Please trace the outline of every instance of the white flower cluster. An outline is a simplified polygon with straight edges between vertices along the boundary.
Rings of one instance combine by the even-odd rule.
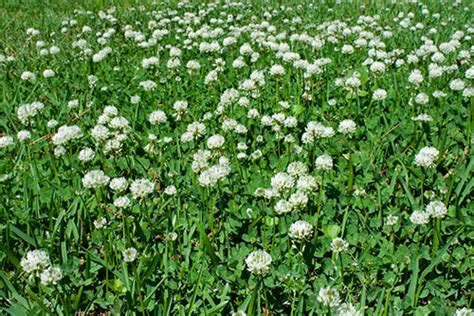
[[[21,260],[20,264],[22,268],[29,276],[30,280],[35,277],[39,277],[40,281],[43,285],[56,284],[62,278],[62,274],[60,268],[51,266],[50,258],[46,252],[41,250],[34,250],[26,253],[26,254]]]
[[[455,315],[456,316],[474,316],[474,311],[471,309],[464,307],[465,308],[457,309]]]
[[[92,149],[87,147],[81,150],[78,155],[78,159],[82,162],[88,162],[94,159],[95,155],[95,153]]]
[[[224,156],[220,156],[214,154],[207,150],[200,150],[193,155],[192,170],[198,174],[198,179],[200,186],[211,187],[215,186],[218,182],[226,178],[230,174],[231,170],[228,158]],[[213,165],[209,165],[209,160],[214,157],[219,157],[217,163]],[[211,141],[212,145],[220,144],[222,139],[219,136],[219,140],[215,143]]]
[[[329,287],[324,287],[320,289],[317,299],[319,302],[325,306],[330,307],[336,307],[340,305],[341,301],[339,292],[334,288],[327,286]]]
[[[431,116],[427,114],[421,114],[417,115],[418,116],[412,118],[413,122],[414,121],[429,122],[433,120]]]
[[[347,119],[345,119],[339,123],[338,130],[340,133],[345,134],[352,134],[356,132],[357,125],[356,124],[353,120]]]
[[[337,237],[333,239],[331,243],[331,250],[336,253],[344,251],[348,249],[349,245],[350,244],[343,239],[338,237]]]
[[[197,140],[202,137],[205,133],[206,131],[206,127],[203,123],[199,122],[193,122],[187,126],[186,132],[181,135],[181,141],[184,142],[189,142],[193,140]]]
[[[207,143],[207,147],[212,150],[213,149],[218,149],[222,147],[224,145],[225,139],[224,137],[218,134],[217,134],[208,138]]]
[[[417,210],[412,213],[410,217],[411,222],[418,225],[423,225],[429,223],[430,218],[444,218],[448,211],[447,208],[443,202],[436,200],[430,202],[426,207],[424,211]]]
[[[14,139],[13,137],[7,135],[5,136],[1,136],[0,139],[0,148],[5,148],[9,146],[11,146],[15,144]]]
[[[131,247],[126,249],[122,252],[123,258],[123,260],[126,262],[131,262],[135,261],[135,260],[137,256],[138,252],[134,247]]]
[[[124,192],[128,187],[128,183],[125,177],[120,177],[116,178],[113,178],[110,182],[109,186],[113,191],[118,192]]]
[[[85,174],[82,180],[83,184],[86,188],[95,189],[106,186],[109,182],[110,178],[101,170],[92,170]]]
[[[112,51],[113,50],[109,47],[106,47],[104,48],[95,54],[93,55],[92,59],[94,63],[97,63],[101,61],[107,57]]]
[[[41,102],[36,101],[31,103],[21,105],[17,110],[17,114],[18,118],[22,124],[27,125],[31,124],[33,120],[38,113],[41,113],[44,108],[44,104]]]
[[[224,179],[230,174],[231,170],[228,161],[226,157],[222,156],[219,160],[219,163],[208,168],[201,173],[198,178],[200,185],[205,186],[215,186],[219,181]]]
[[[332,127],[328,127],[323,125],[322,124],[317,122],[312,121],[307,123],[307,125],[301,139],[304,144],[313,143],[316,139],[333,137],[335,134],[334,130]]]
[[[361,316],[362,314],[350,303],[341,303],[340,295],[338,290],[329,286],[320,289],[317,299],[320,303],[326,307],[333,308],[336,316]]]
[[[104,153],[116,156],[122,152],[123,144],[128,138],[128,133],[130,129],[128,120],[124,117],[118,115],[118,109],[114,106],[109,105],[104,108],[103,113],[98,118],[98,123],[91,131],[92,138],[96,141],[98,147],[103,147]]]
[[[80,138],[82,134],[80,127],[76,125],[69,126],[67,125],[62,125],[58,130],[52,137],[52,141],[54,145],[58,146],[62,146],[73,140]]]
[[[433,168],[435,165],[434,161],[435,162],[438,158],[439,152],[436,148],[427,146],[428,147],[423,147],[416,155],[414,161],[415,165],[422,167]]]
[[[309,200],[309,195],[313,193],[318,187],[317,181],[313,176],[309,175],[307,166],[303,163],[298,161],[294,161],[287,166],[286,172],[277,172],[271,179],[271,189],[257,189],[255,193],[256,196],[262,196],[268,199],[275,198],[273,197],[280,198],[275,205],[275,212],[278,214],[282,214],[303,209],[307,204]]]
[[[160,110],[155,110],[157,111],[152,112],[149,117],[149,122],[153,125],[164,123],[167,121],[167,117],[164,111]]]
[[[297,221],[290,226],[289,232],[289,236],[293,239],[299,240],[303,240],[308,238],[312,236],[313,232],[313,226],[309,223],[307,221],[301,220]]]
[[[132,182],[130,186],[130,190],[133,198],[136,199],[142,199],[146,197],[146,196],[154,191],[155,186],[153,182],[147,179],[137,179]]]
[[[248,271],[256,275],[264,275],[269,271],[270,265],[272,261],[271,255],[262,250],[258,250],[253,252],[248,255],[245,261],[247,266]]]
[[[325,154],[322,155],[317,157],[315,161],[315,168],[318,170],[331,170],[333,167],[333,160],[329,155]]]

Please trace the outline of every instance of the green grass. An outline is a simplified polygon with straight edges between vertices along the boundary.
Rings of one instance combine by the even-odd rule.
[[[77,312],[103,312],[115,315],[233,315],[237,310],[248,315],[340,315],[344,307],[351,306],[353,315],[454,315],[463,308],[472,308],[472,220],[474,179],[473,126],[474,98],[466,95],[473,88],[472,70],[472,3],[464,0],[457,6],[432,0],[423,4],[362,1],[336,3],[332,1],[254,1],[231,7],[218,3],[192,1],[182,6],[175,1],[24,1],[4,0],[0,5],[0,55],[16,59],[0,63],[0,313],[11,315],[73,315]],[[317,63],[320,70],[311,76],[278,53],[274,43],[283,44],[309,63]],[[459,41],[453,52],[443,54],[444,60],[434,61],[433,52],[422,55],[424,37],[430,38],[438,51],[455,36]],[[142,48],[132,37],[125,38],[125,27],[143,34],[148,41],[155,30],[167,30],[152,47]],[[425,224],[417,224],[411,214],[425,210],[435,200],[447,207],[431,214]],[[42,250],[51,262],[35,270],[24,263],[33,250]],[[429,168],[415,163],[415,156],[427,145],[438,151]],[[250,253],[263,249],[272,259],[268,266],[254,266],[248,260]],[[376,46],[386,69],[380,75],[369,69],[368,57],[374,58],[372,46]],[[59,126],[77,126],[82,133],[63,143],[58,142]],[[40,101],[45,106],[28,120],[21,119],[21,105]],[[199,50],[203,43],[222,42],[231,35],[237,42],[215,52]],[[197,121],[205,125],[205,131],[191,142],[184,141],[188,127]],[[149,180],[150,192],[137,199],[133,182],[139,179]],[[127,186],[123,193],[108,186],[111,178],[125,177]],[[100,170],[109,178],[101,184],[87,178],[89,171]],[[430,79],[428,67],[435,63],[446,68],[442,76]],[[94,137],[96,125],[105,125],[111,133],[103,141]],[[165,112],[167,119],[157,125],[149,121],[151,113],[158,110]],[[328,303],[321,290],[330,286],[341,299]],[[315,121],[329,137],[306,136]],[[418,87],[408,79],[415,68],[421,70],[424,79]],[[44,41],[44,48],[60,47],[60,53],[41,56],[38,41]],[[170,47],[180,48],[179,65],[171,68]],[[338,124],[350,118],[357,126],[344,135]],[[101,62],[94,62],[92,56],[108,46],[112,50]],[[125,118],[129,126],[121,129],[109,121],[116,116]],[[240,49],[247,42],[260,57],[255,60]],[[324,153],[332,157],[332,166],[325,169],[318,163]],[[80,152],[87,147],[95,153],[91,161],[82,161]],[[338,253],[332,241],[341,237],[349,246]],[[148,68],[142,66],[143,59],[158,56],[160,62]],[[99,11],[107,12],[113,5],[115,22],[99,16]],[[212,135],[221,135],[224,141],[215,148],[208,141]],[[278,63],[286,72],[275,78],[269,70]],[[351,92],[347,83],[356,76],[360,84],[356,92]],[[410,102],[419,92],[428,94],[428,102]],[[463,92],[450,88],[454,79],[463,79]],[[202,67],[190,74],[186,63],[196,60]],[[431,122],[413,121],[414,115],[430,114]],[[188,101],[188,109],[178,114],[176,101]],[[384,88],[388,97],[376,101],[373,92]],[[202,150],[210,151],[205,164],[197,167]],[[157,88],[147,92],[141,84],[151,79]],[[37,75],[32,82],[20,78],[27,70]],[[345,43],[354,46],[352,55],[340,52]],[[412,17],[406,29],[399,24],[411,11]],[[123,208],[116,202],[126,196],[131,204]],[[232,65],[239,57],[247,64],[240,69]],[[26,33],[30,27],[42,32],[34,38]],[[55,70],[53,78],[42,77],[45,69]],[[59,267],[62,277],[46,278]],[[356,47],[357,38],[366,37],[367,44]],[[124,251],[133,248],[138,252],[133,259]],[[113,28],[116,32],[105,41],[103,34]],[[76,46],[84,38],[89,52]],[[30,137],[22,142],[20,131],[29,131]],[[250,77],[258,89],[246,89]],[[435,98],[433,92],[442,90],[447,96]],[[311,230],[297,230],[303,220]],[[116,143],[120,143],[121,150],[108,150]],[[14,144],[6,146],[7,136],[12,136]],[[59,121],[55,127],[47,126],[51,119]],[[208,80],[215,69],[218,80]],[[71,100],[77,100],[77,107],[67,106]],[[408,60],[418,53],[418,62]],[[213,168],[220,172],[214,180]],[[92,32],[81,32],[88,25]]]

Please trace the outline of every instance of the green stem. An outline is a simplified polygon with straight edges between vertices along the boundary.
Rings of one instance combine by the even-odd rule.
[[[349,194],[352,193],[353,189],[354,170],[353,166],[352,157],[351,153],[350,152],[349,155],[349,170],[348,187],[348,192]]]
[[[434,226],[433,243],[433,247],[432,251],[434,255],[435,254],[439,247],[440,239],[440,229],[441,219],[436,217]]]

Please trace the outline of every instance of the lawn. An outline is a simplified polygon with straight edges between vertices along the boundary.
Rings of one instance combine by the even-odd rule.
[[[472,316],[473,295],[474,127],[474,43],[473,4],[469,1],[129,1],[3,0],[0,5],[0,252],[0,314],[9,315],[261,315],[441,315]]]

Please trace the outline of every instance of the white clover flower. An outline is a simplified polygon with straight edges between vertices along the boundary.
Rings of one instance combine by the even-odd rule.
[[[50,128],[55,128],[53,127],[57,126],[58,123],[59,122],[53,119],[51,121],[50,119],[47,123],[47,127]]]
[[[69,126],[65,125],[62,125],[58,130],[52,137],[52,140],[53,144],[58,145],[56,146],[64,145],[70,141],[76,139],[80,138],[82,135],[81,128],[76,125]]]
[[[225,139],[224,137],[218,134],[217,134],[208,138],[207,143],[207,147],[210,149],[215,149],[220,148],[224,145]]]
[[[292,207],[291,203],[286,200],[282,199],[277,202],[275,206],[275,211],[277,214],[281,214],[288,213],[292,211]]]
[[[149,122],[153,125],[154,125],[167,122],[167,117],[165,113],[166,112],[160,111],[162,110],[159,110],[152,112],[149,117]]]
[[[474,311],[471,309],[464,307],[465,308],[457,309],[455,315],[456,316],[474,316]]]
[[[28,252],[21,260],[20,264],[23,270],[27,273],[31,273],[35,272],[37,273],[42,270],[47,268],[50,264],[50,260],[48,255],[45,251],[41,250],[34,250]]]
[[[315,178],[313,176],[307,175],[303,175],[298,178],[296,185],[296,188],[300,191],[305,192],[309,192],[317,189],[318,185]]]
[[[247,114],[247,117],[250,119],[255,119],[259,117],[260,115],[257,109],[250,109]]]
[[[105,144],[105,153],[109,153],[112,152],[112,154],[120,152],[122,148],[122,144],[120,140],[116,137],[116,138],[108,140],[107,141]]]
[[[55,72],[51,69],[47,69],[43,71],[43,77],[46,78],[50,78],[55,76]]]
[[[130,100],[131,104],[137,104],[139,103],[141,99],[140,96],[136,95],[132,96],[131,96]]]
[[[154,81],[150,80],[146,80],[139,83],[139,84],[143,89],[145,91],[151,91],[155,89],[156,89],[157,85]]]
[[[167,195],[171,195],[169,196],[175,195],[177,194],[177,190],[175,186],[174,185],[170,185],[165,188],[164,193]]]
[[[154,183],[151,181],[147,179],[139,179],[133,181],[130,186],[130,190],[134,199],[142,199],[146,197],[146,196],[154,191]]]
[[[296,191],[295,193],[291,194],[290,198],[288,200],[292,208],[292,209],[297,210],[306,206],[308,202],[309,199],[307,194],[305,192],[301,191]]]
[[[414,224],[419,225],[423,225],[429,223],[430,214],[427,213],[422,211],[415,211],[411,214],[410,218],[410,221]]]
[[[447,209],[443,202],[439,201],[431,201],[426,207],[425,212],[429,215],[434,218],[443,218],[447,213]]]
[[[93,223],[95,227],[95,228],[100,229],[104,228],[107,224],[107,222],[106,218],[102,217],[101,217],[97,218],[97,219],[93,221]]]
[[[425,93],[420,93],[416,95],[414,101],[417,104],[421,104],[423,105],[428,103],[429,101],[429,96]]]
[[[220,164],[212,166],[211,167],[205,170],[199,175],[198,180],[201,186],[205,186],[210,187],[214,186],[218,183],[217,182],[227,177],[228,173],[229,175],[231,170],[230,167],[226,164]]]
[[[271,255],[266,252],[262,250],[258,250],[253,252],[248,255],[245,261],[247,266],[248,271],[249,271],[254,274],[259,275],[263,275],[267,273],[270,267],[272,260]]]
[[[427,146],[428,147],[423,147],[416,155],[414,161],[415,165],[422,167],[433,168],[435,165],[434,161],[438,159],[439,152],[436,148]]]
[[[348,249],[349,245],[350,244],[343,239],[338,237],[337,237],[333,239],[331,243],[331,250],[336,253],[344,251]]]
[[[238,104],[239,105],[243,107],[248,107],[249,103],[250,105],[250,101],[247,97],[243,96],[242,98],[241,96],[237,102]]]
[[[295,162],[290,163],[287,168],[287,171],[289,175],[294,176],[301,176],[306,174],[308,170],[308,168],[304,163],[299,161],[295,161]]]
[[[345,79],[344,84],[346,89],[353,93],[358,91],[362,83],[358,76],[355,73],[354,75]]]
[[[465,88],[465,84],[463,80],[461,79],[455,79],[451,81],[449,85],[450,89],[454,91],[459,91],[464,89]]]
[[[190,75],[196,75],[201,68],[201,67],[200,63],[196,60],[191,60],[187,62],[186,66]]]
[[[31,133],[29,131],[25,130],[22,130],[18,132],[17,135],[18,140],[21,142],[25,141],[31,138]]]
[[[109,187],[113,190],[117,192],[123,192],[127,189],[128,185],[128,183],[125,177],[119,177],[117,178],[113,178],[110,182]]]
[[[97,141],[103,141],[107,139],[109,137],[110,133],[107,127],[104,126],[99,124],[94,127],[91,132],[92,137]]]
[[[294,136],[290,134],[286,135],[284,138],[284,142],[287,143],[294,143],[296,140]]]
[[[248,145],[244,143],[238,143],[237,145],[237,149],[240,151],[244,151],[248,149]]]
[[[429,122],[433,120],[431,116],[427,114],[420,114],[415,117],[412,117],[413,122],[414,121]]]
[[[150,67],[158,64],[159,62],[159,58],[155,56],[153,56],[149,58],[144,58],[141,63],[142,67],[145,69],[151,68]]]
[[[54,150],[54,155],[57,157],[59,157],[65,154],[66,154],[66,148],[62,146],[56,146]]]
[[[123,251],[122,252],[123,260],[126,262],[131,262],[135,261],[138,252],[137,251],[134,247],[129,247],[131,248],[128,248]]]
[[[294,239],[301,240],[303,240],[312,236],[313,232],[313,225],[303,220],[299,220],[301,221],[297,221],[290,226],[289,232],[289,236]]]
[[[333,160],[329,155],[325,154],[322,155],[316,158],[315,163],[315,168],[318,170],[331,170],[333,167]]]
[[[114,201],[114,206],[121,209],[128,208],[131,204],[131,203],[130,199],[126,196],[122,196],[118,198]]]
[[[339,123],[338,131],[343,134],[351,134],[355,132],[357,126],[355,122],[349,119],[345,119]]]
[[[87,162],[93,160],[95,156],[95,152],[90,148],[84,148],[79,152],[78,159],[82,162]]]
[[[49,267],[41,272],[40,276],[40,280],[43,285],[55,284],[59,283],[58,282],[62,277],[62,273],[59,267]]]
[[[105,186],[109,183],[110,177],[106,176],[104,172],[101,170],[92,170],[85,174],[82,180],[83,184],[86,188],[98,188],[104,186]]]
[[[295,182],[294,178],[288,174],[284,172],[280,172],[273,176],[271,180],[271,184],[272,188],[278,192],[285,191],[290,189],[294,186]]]
[[[36,77],[34,73],[29,71],[26,71],[21,74],[21,79],[25,81],[31,81],[35,80]]]
[[[390,214],[386,217],[385,221],[385,225],[390,226],[391,226],[395,225],[398,221],[398,216],[395,216],[391,214]]]
[[[271,75],[276,76],[281,76],[285,75],[285,68],[282,66],[277,64],[272,66],[269,71]]]
[[[49,50],[49,53],[53,55],[58,54],[60,52],[60,48],[56,46],[51,46]]]
[[[474,66],[472,66],[467,70],[466,70],[465,74],[465,78],[467,79],[474,80]]]
[[[101,125],[106,124],[110,122],[111,118],[110,116],[103,114],[99,116],[97,122]]]
[[[109,118],[110,118],[114,117],[118,115],[118,109],[114,106],[109,105],[105,107],[103,111],[103,115],[104,115]]]
[[[173,109],[177,112],[183,112],[187,110],[188,108],[188,102],[184,100],[177,100],[179,101],[175,101],[173,105]]]
[[[372,72],[380,74],[381,73],[385,72],[386,67],[384,63],[382,62],[376,61],[371,64],[370,69]]]
[[[418,86],[422,83],[424,79],[422,74],[420,70],[416,69],[414,69],[410,74],[408,80],[411,83],[416,86]]]
[[[441,91],[437,90],[439,91],[434,91],[432,94],[433,97],[436,98],[442,98],[447,96],[447,94],[442,91]]]
[[[342,49],[341,47],[341,52],[344,54],[351,54],[355,51],[354,50],[353,46],[346,44],[347,45],[343,45]]]
[[[324,287],[320,289],[317,299],[319,302],[328,307],[336,307],[340,305],[340,297],[339,292],[335,289],[328,286],[329,287]]]
[[[360,316],[362,315],[361,312],[357,311],[357,309],[350,303],[343,303],[337,308],[336,315],[337,316]]]
[[[34,102],[30,104],[22,104],[17,110],[17,114],[18,118],[22,124],[26,125],[30,124],[34,117],[40,112],[41,112],[44,107],[43,103],[39,102]]]
[[[15,144],[13,137],[7,135],[5,136],[1,136],[0,139],[0,148],[5,148],[9,146],[11,146]]]
[[[387,98],[387,94],[386,90],[382,89],[378,89],[374,91],[372,98],[377,101],[381,101],[386,99]]]
[[[430,78],[437,78],[442,76],[444,71],[444,69],[436,64],[430,64],[428,67],[429,74],[428,72],[429,79]]]
[[[474,87],[467,87],[463,90],[462,95],[462,96],[466,98],[470,98],[470,97],[474,96]]]
[[[117,117],[112,118],[109,123],[109,126],[114,129],[126,129],[129,127],[129,123],[127,119],[121,116],[117,116]]]

